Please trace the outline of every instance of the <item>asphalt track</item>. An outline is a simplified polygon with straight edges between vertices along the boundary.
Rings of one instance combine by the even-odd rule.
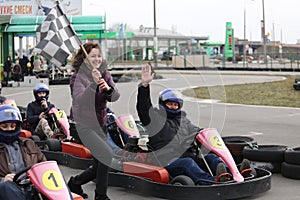
[[[246,73],[242,76],[233,72],[220,73],[216,71],[193,71],[184,73],[173,70],[171,71],[157,71],[157,73],[163,75],[164,79],[154,80],[151,88],[152,102],[157,106],[158,94],[160,90],[170,87],[180,89],[201,86],[207,86],[220,85],[218,89],[210,90],[211,96],[211,100],[202,100],[184,97],[184,105],[183,109],[187,111],[189,117],[193,122],[201,127],[213,127],[218,129],[222,136],[230,136],[234,135],[251,136],[260,144],[275,144],[286,145],[290,147],[300,147],[299,125],[300,117],[300,109],[294,108],[271,107],[242,105],[219,103],[217,99],[226,99],[226,92],[221,85],[230,84],[271,81],[283,79],[280,72],[270,72],[273,76],[253,76]],[[268,192],[245,199],[274,200],[283,200],[281,199],[293,200],[300,199],[300,181],[286,178],[279,174],[273,174],[271,188]],[[117,83],[121,96],[118,102],[112,103],[108,105],[117,115],[130,113],[137,119],[135,107],[138,81],[133,82]],[[68,85],[55,85],[50,87],[50,101],[54,103],[57,107],[64,110],[69,113],[71,102],[70,91]],[[2,94],[8,98],[15,99],[18,105],[25,106],[33,100],[32,87],[8,87],[2,89]],[[112,200],[130,200],[137,199],[142,200],[159,199],[153,197],[145,196],[137,191],[127,190],[121,188],[109,187],[108,193]],[[67,181],[71,175],[79,174],[81,170],[73,169],[63,166],[59,166]],[[89,194],[90,200],[93,199],[95,185],[91,182],[84,186],[85,191]],[[198,199],[205,199],[202,196]],[[264,72],[259,72],[260,75]]]

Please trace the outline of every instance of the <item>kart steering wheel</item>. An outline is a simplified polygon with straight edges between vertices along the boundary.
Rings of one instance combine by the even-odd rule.
[[[32,165],[29,166],[20,171],[16,173],[13,179],[13,183],[14,182],[18,185],[22,187],[25,187],[30,185],[31,183],[29,179],[29,178],[26,173],[32,166]],[[25,173],[25,175],[24,176],[20,176],[23,175],[23,174]]]

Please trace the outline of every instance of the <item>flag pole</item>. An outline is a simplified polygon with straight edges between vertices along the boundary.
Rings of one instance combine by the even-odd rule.
[[[88,55],[82,43],[80,46],[80,47],[84,53],[86,57],[86,60],[84,61],[87,65],[87,67],[91,70],[95,69],[94,68],[91,61],[90,60]]]

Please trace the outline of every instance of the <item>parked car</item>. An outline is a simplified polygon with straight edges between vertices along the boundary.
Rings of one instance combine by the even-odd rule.
[[[258,58],[259,61],[264,61],[264,55],[260,55]],[[271,58],[269,55],[266,55],[266,58],[268,61],[272,59]]]
[[[300,90],[300,78],[296,78],[294,83],[293,86],[295,90]]]
[[[170,51],[164,51],[162,55],[160,56],[161,58],[161,60],[172,60],[172,55],[173,57],[174,53]]]
[[[210,59],[215,60],[223,60],[223,54],[214,54],[210,56]]]

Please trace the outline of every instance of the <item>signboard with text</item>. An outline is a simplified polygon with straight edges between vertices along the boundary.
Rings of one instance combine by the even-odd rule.
[[[0,0],[0,15],[17,15],[40,16],[47,15],[51,8],[55,5],[55,1],[51,0]],[[82,15],[82,0],[60,0],[59,2],[61,7],[66,15],[70,15],[73,16],[78,15]]]
[[[225,48],[225,57],[227,58],[231,58],[233,57],[234,47],[234,36],[233,31],[232,24],[231,22],[227,22],[226,25],[226,31]]]

